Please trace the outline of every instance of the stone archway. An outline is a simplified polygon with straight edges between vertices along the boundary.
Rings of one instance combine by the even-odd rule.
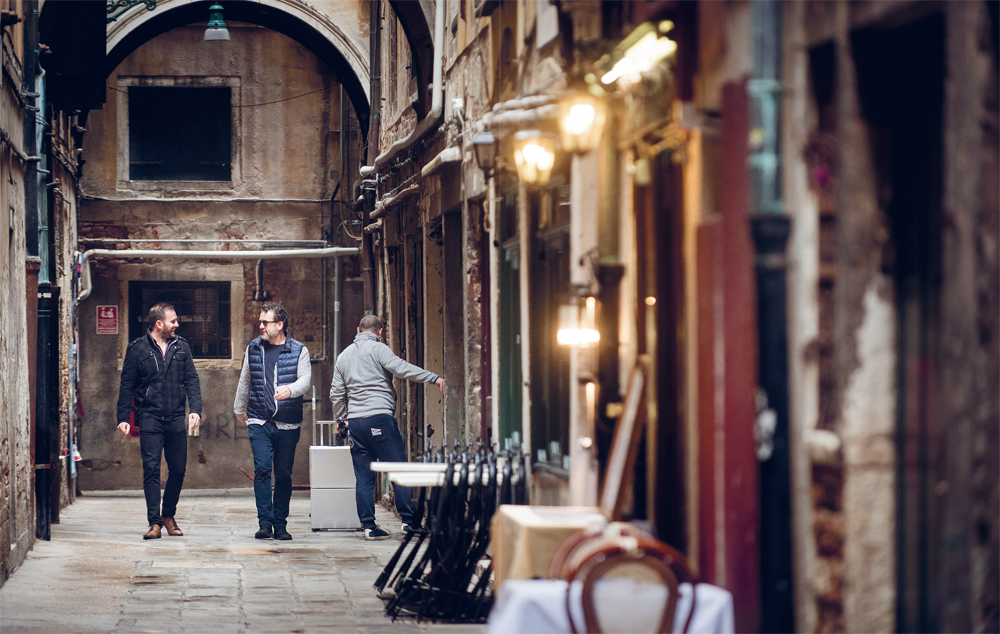
[[[336,0],[312,4],[297,0],[263,0],[259,2],[231,2],[224,5],[226,19],[260,25],[277,31],[301,43],[322,59],[341,80],[364,130],[367,126],[370,98],[370,66],[367,48],[368,30],[367,8],[353,12],[357,26],[349,28],[351,8],[361,9],[363,2],[347,3]],[[154,37],[173,28],[207,20],[208,8],[213,2],[205,0],[159,0],[155,11],[135,10],[127,13],[108,26],[105,75],[112,72],[129,54]],[[321,5],[334,9],[338,15],[325,11]]]

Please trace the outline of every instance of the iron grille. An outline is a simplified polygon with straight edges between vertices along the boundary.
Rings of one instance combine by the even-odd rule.
[[[168,302],[174,305],[180,324],[178,334],[186,339],[191,347],[194,357],[208,359],[231,358],[231,321],[230,282],[158,282],[134,281],[129,283],[129,340],[142,336],[148,329],[148,311],[157,302]]]

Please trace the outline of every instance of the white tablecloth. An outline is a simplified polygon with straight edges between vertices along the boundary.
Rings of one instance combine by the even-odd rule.
[[[571,632],[565,601],[567,585],[565,581],[511,579],[505,582],[490,615],[487,634],[551,634]],[[656,615],[652,614],[650,606],[662,606],[663,588],[634,582],[626,579],[598,582],[606,585],[596,592],[603,610],[614,610],[610,622],[616,623],[618,632],[633,632],[638,627],[630,627],[631,620],[656,621]],[[690,633],[730,634],[734,632],[734,621],[732,595],[724,589],[707,584],[698,584],[695,614],[689,629]],[[679,595],[672,632],[680,633],[689,614],[691,602],[691,585],[683,582],[679,588]],[[581,601],[582,583],[576,580],[573,585],[570,604],[578,632],[586,631]]]

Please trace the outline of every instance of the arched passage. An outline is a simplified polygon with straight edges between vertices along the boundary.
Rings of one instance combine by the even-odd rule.
[[[318,56],[340,79],[356,113],[362,129],[367,129],[369,116],[369,95],[370,77],[368,53],[348,37],[329,17],[312,6],[297,0],[275,0],[271,2],[230,2],[225,4],[225,19],[254,24],[272,29],[297,41]],[[107,35],[107,55],[105,63],[105,76],[111,73],[129,55],[139,47],[158,35],[178,27],[207,20],[208,11],[213,2],[206,0],[161,0],[154,12],[138,11],[127,14],[109,28]]]

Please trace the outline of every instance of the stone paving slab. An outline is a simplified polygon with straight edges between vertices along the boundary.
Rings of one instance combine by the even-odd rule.
[[[398,538],[368,543],[360,532],[311,531],[308,496],[298,492],[292,498],[289,526],[293,541],[257,540],[252,537],[257,528],[253,497],[224,491],[182,493],[176,519],[186,536],[143,541],[145,507],[140,495],[83,496],[61,512],[61,523],[52,526],[52,542],[38,541],[22,565],[0,589],[0,631],[4,634],[71,632],[85,634],[160,632],[217,634],[271,632],[381,633],[436,632],[481,634],[485,625],[418,623],[411,619],[389,620],[371,585],[400,542]],[[399,535],[400,521],[379,508],[376,521],[395,535]]]

